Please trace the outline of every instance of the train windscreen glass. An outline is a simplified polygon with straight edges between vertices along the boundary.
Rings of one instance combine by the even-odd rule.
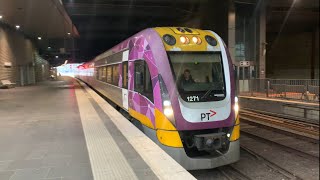
[[[186,52],[168,52],[168,54],[175,78],[177,87],[179,92],[182,99],[189,102],[195,102],[218,101],[225,99],[225,85],[223,67],[221,56],[221,53],[203,52],[194,52],[190,53]]]

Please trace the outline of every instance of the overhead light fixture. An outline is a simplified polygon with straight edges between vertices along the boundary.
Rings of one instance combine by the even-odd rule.
[[[16,25],[16,27],[15,25],[16,29],[20,29],[20,25]]]
[[[0,15],[0,19],[4,18],[2,17],[4,16]]]
[[[49,47],[48,45],[48,49],[51,49],[50,45]]]
[[[38,39],[39,40],[43,39],[39,36]]]
[[[71,33],[69,32],[66,34],[71,35]]]
[[[59,58],[59,56],[55,56],[55,58]]]

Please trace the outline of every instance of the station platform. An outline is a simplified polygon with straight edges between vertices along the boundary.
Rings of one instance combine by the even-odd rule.
[[[76,180],[129,179],[196,179],[175,161],[98,95],[84,84],[71,77],[63,77],[55,81],[47,81],[35,86],[18,87],[9,89],[0,89],[0,180],[67,180],[72,179]]]
[[[271,98],[260,97],[248,96],[244,96],[239,96],[239,101],[240,109],[252,110],[266,114],[278,116],[282,116],[282,117],[306,122],[310,123],[319,124],[319,102],[305,102],[297,100],[291,100]]]

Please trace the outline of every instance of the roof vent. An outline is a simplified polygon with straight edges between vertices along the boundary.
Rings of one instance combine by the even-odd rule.
[[[193,33],[193,31],[192,30],[188,28],[185,28],[183,29],[189,33]]]
[[[177,28],[176,29],[180,32],[185,33],[185,30],[183,28],[179,27]]]

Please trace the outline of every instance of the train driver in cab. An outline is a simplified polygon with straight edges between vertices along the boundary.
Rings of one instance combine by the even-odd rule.
[[[189,69],[185,69],[183,74],[182,75],[179,80],[179,88],[184,89],[184,86],[187,85],[195,83],[194,79],[192,77],[191,73]]]

